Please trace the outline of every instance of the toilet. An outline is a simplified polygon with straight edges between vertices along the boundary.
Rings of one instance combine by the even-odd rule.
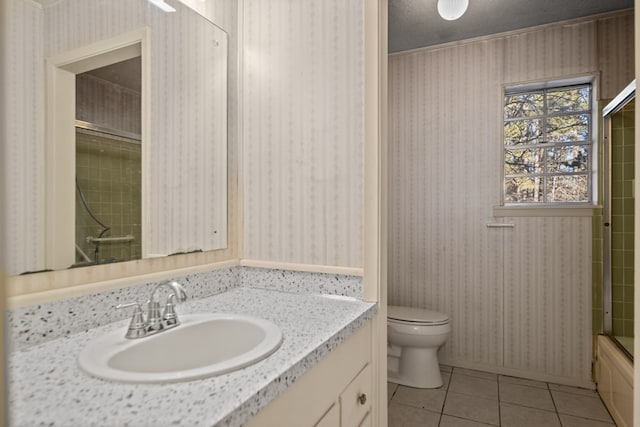
[[[388,382],[419,388],[436,388],[443,385],[437,354],[438,350],[445,342],[450,332],[449,317],[445,314],[430,310],[400,306],[388,306]]]

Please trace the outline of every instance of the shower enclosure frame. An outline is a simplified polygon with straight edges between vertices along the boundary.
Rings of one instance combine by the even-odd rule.
[[[604,333],[613,338],[612,305],[612,277],[611,272],[612,266],[611,251],[612,253],[611,216],[611,195],[612,191],[611,186],[611,177],[612,167],[611,163],[612,153],[611,154],[612,144],[611,137],[612,129],[611,120],[613,115],[622,109],[631,101],[635,99],[636,85],[636,81],[634,80],[608,104],[604,108],[602,113],[603,123],[603,163],[604,167],[603,182],[603,290],[603,310],[604,314],[603,325]],[[615,338],[613,341],[626,352],[629,357],[633,358]]]

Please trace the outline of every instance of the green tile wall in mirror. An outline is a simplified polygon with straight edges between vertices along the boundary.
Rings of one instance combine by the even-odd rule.
[[[32,129],[12,131],[10,143],[34,148],[23,152],[26,169],[39,162],[43,167],[14,179],[25,190],[17,193],[18,205],[9,218],[14,225],[8,235],[13,249],[6,266],[10,275],[166,256],[174,254],[216,250],[227,248],[227,77],[228,37],[225,31],[176,0],[167,1],[177,12],[166,13],[146,0],[41,0],[37,8],[31,0],[8,0],[11,17],[24,23],[24,28],[11,34],[10,44],[27,48],[9,50],[10,61],[26,68],[24,73],[18,72],[9,100],[15,107],[8,120],[23,125],[36,123]]]
[[[140,259],[142,235],[141,218],[141,137],[140,133],[141,117],[141,56],[132,58],[76,75],[76,105],[75,220],[75,266],[80,266]]]

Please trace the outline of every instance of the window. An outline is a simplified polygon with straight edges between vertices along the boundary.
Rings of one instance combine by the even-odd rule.
[[[592,125],[591,99],[592,86],[587,84],[529,90],[506,90],[504,100],[504,204],[535,204],[588,203],[591,199]]]

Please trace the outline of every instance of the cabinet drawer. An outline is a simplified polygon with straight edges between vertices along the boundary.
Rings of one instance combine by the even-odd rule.
[[[361,423],[371,408],[371,368],[368,363],[347,387],[340,396],[341,416],[341,427],[358,427]]]
[[[333,404],[330,409],[326,412],[320,420],[314,427],[334,427],[339,426],[340,419],[340,415],[339,408],[337,404]]]
[[[360,427],[372,427],[372,421],[371,412],[367,413],[364,419],[359,426]]]

